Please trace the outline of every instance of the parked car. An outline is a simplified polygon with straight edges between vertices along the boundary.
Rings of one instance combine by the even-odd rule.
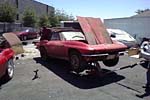
[[[47,29],[49,33],[45,33],[41,36],[41,40],[38,44],[37,42],[37,48],[39,49],[41,56],[42,59],[45,60],[49,57],[57,58],[66,60],[70,62],[72,69],[78,72],[84,70],[87,64],[94,62],[101,61],[107,66],[111,67],[117,64],[119,60],[119,54],[123,52],[127,47],[123,44],[114,40],[112,44],[102,44],[92,45],[88,44],[88,43],[84,35],[81,31],[73,29],[61,28],[47,28]],[[44,39],[43,37],[46,37],[44,36],[49,37],[49,39]],[[47,35],[44,35],[45,34]]]
[[[138,47],[138,44],[136,40],[128,33],[122,30],[118,29],[107,29],[107,30],[109,34],[112,39],[112,40],[116,40],[124,44],[129,48],[134,47]]]
[[[1,35],[0,38],[0,78],[3,77],[7,80],[11,79],[13,77],[14,71],[14,65],[15,67],[13,60],[14,55],[14,51],[10,48],[8,43]]]
[[[14,32],[20,39],[20,40],[24,41],[28,39],[33,39],[38,37],[39,35],[40,34],[33,29],[31,28],[18,32]]]

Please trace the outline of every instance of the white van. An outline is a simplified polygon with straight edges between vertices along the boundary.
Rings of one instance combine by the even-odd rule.
[[[107,30],[109,34],[112,39],[112,40],[116,40],[124,44],[129,48],[133,47],[137,47],[138,45],[137,41],[128,33],[122,30],[118,29],[107,29]]]

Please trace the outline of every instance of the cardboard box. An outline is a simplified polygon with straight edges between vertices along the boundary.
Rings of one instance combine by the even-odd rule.
[[[128,52],[129,57],[130,56],[139,54],[140,51],[139,48],[132,48],[127,50]]]

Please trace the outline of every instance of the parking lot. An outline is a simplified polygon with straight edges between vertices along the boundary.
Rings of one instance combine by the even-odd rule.
[[[121,57],[121,58],[118,64],[114,67],[110,68],[106,67],[100,62],[101,67],[102,67],[105,74],[102,78],[96,75],[79,76],[74,74],[70,73],[68,67],[70,66],[68,62],[56,59],[50,59],[49,62],[45,62],[40,59],[40,57],[39,52],[34,48],[36,47],[30,44],[30,45],[26,46],[25,57],[20,57],[18,61],[17,59],[15,62],[16,67],[15,68],[15,74],[13,78],[13,79],[8,82],[1,82],[0,96],[0,100],[55,100],[140,100],[142,99],[149,100],[150,98],[149,96],[144,96],[144,98],[140,98],[136,95],[141,95],[145,93],[145,90],[141,87],[146,84],[145,83],[146,79],[145,78],[146,69],[144,68],[145,64],[144,63],[139,65],[134,66],[133,68],[129,68],[106,74],[108,71],[113,70],[116,68],[124,67],[127,66],[132,65],[140,61],[141,59],[132,58],[127,56],[127,55]],[[35,75],[35,71],[38,70],[37,74],[37,78]]]

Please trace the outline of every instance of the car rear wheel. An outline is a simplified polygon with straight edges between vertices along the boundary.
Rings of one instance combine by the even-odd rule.
[[[41,58],[43,61],[47,61],[48,57],[46,49],[44,47],[40,47],[40,52]]]
[[[21,40],[23,41],[27,40],[27,36],[23,35],[25,36],[21,36]]]
[[[84,70],[83,66],[82,66],[84,62],[83,61],[80,53],[76,51],[71,51],[69,55],[70,62],[72,70],[76,71],[77,73],[83,71]]]
[[[15,65],[14,64],[13,59],[9,59],[11,60],[8,60],[6,65],[7,69],[6,67],[5,79],[8,80],[12,79],[12,78],[14,74],[14,69]]]
[[[119,57],[116,57],[113,59],[103,61],[103,64],[109,67],[115,66],[119,61]]]

